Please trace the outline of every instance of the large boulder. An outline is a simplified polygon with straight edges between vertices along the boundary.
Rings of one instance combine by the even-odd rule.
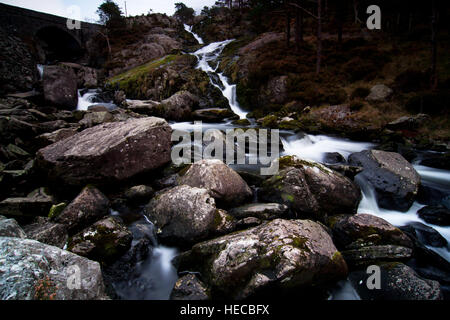
[[[276,175],[266,180],[263,184],[262,188],[259,193],[260,199],[269,202],[281,203],[286,205],[299,216],[304,216],[324,220],[327,216],[342,213],[355,213],[361,197],[360,189],[348,178],[320,164],[313,162],[302,160],[295,157],[285,157],[280,159],[280,172]]]
[[[97,222],[90,227],[82,231],[78,234],[72,237],[68,245],[68,250],[74,253],[96,261],[108,263],[109,262],[113,262],[127,252],[130,247],[133,238],[131,233],[123,223],[118,219],[114,217],[109,217]]]
[[[276,289],[303,289],[307,290],[313,286],[319,286],[329,282],[338,280],[347,276],[347,265],[342,257],[335,247],[330,236],[320,224],[307,220],[283,220],[279,219],[254,228],[228,235],[212,240],[197,244],[192,249],[185,257],[181,258],[181,268],[195,268],[199,270],[215,295],[236,299],[242,299],[264,293],[265,289],[271,290]]]
[[[27,238],[27,236],[25,232],[24,231],[14,219],[8,219],[2,216],[0,216],[0,237],[12,237],[23,238]]]
[[[442,300],[443,296],[439,282],[422,278],[411,268],[401,263],[384,263],[379,265],[381,273],[381,290],[369,290],[367,284],[368,278],[372,275],[363,270],[354,271],[350,273],[349,278],[361,298],[365,300]]]
[[[361,152],[350,155],[349,162],[351,165],[360,166],[364,168],[362,175],[375,189],[378,204],[381,208],[403,211],[407,211],[411,206],[415,200],[419,190],[421,179],[419,175],[412,165],[401,155],[397,153],[374,150],[366,150]]]
[[[203,188],[207,189],[213,197],[217,200],[219,204],[230,205],[239,205],[252,196],[252,192],[246,182],[242,179],[240,175],[226,165],[226,164],[219,160],[201,160],[201,161],[194,163],[179,180],[179,184],[188,185],[192,187]]]
[[[58,215],[54,219],[57,223],[64,224],[71,235],[85,228],[91,224],[99,220],[109,213],[110,202],[103,193],[96,188],[89,185],[88,187],[84,188],[80,194]]]
[[[123,180],[144,172],[159,168],[170,161],[171,139],[171,129],[167,122],[160,118],[148,117],[150,118],[132,119],[123,122],[107,123],[85,130],[75,135],[42,149],[38,153],[38,160],[42,168],[48,170],[49,177],[54,177],[70,185],[81,185],[91,182],[105,183],[110,180]]]
[[[160,229],[159,236],[163,242],[175,243],[184,245],[194,243],[205,239],[214,233],[217,225],[221,224],[222,219],[216,207],[214,199],[209,195],[208,190],[182,185],[165,192],[155,197],[146,207],[145,211],[151,221]]]
[[[77,107],[78,102],[77,81],[77,77],[74,71],[70,68],[62,66],[44,66],[43,83],[43,88],[45,100],[50,103],[65,109],[73,109]]]
[[[0,244],[0,296],[0,300],[93,300],[108,299],[105,290],[100,264],[61,249],[35,241],[16,238],[0,237]]]

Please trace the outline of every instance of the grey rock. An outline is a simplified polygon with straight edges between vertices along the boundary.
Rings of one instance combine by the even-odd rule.
[[[160,231],[158,235],[165,242],[176,243],[184,245],[200,241],[205,239],[216,231],[216,225],[222,224],[222,218],[217,211],[214,199],[209,195],[208,190],[181,185],[156,196],[146,207],[145,211],[149,218]]]
[[[8,219],[2,216],[0,216],[0,237],[11,237],[22,238],[24,239],[28,237],[24,231],[14,219]]]
[[[0,214],[7,217],[11,217],[19,219],[26,219],[38,216],[47,216],[51,207],[53,203],[53,197],[48,194],[44,188],[41,188],[36,190],[31,193],[26,197],[13,198],[9,198],[1,202],[0,203]]]
[[[69,68],[60,66],[45,66],[43,78],[43,88],[45,100],[50,103],[65,109],[74,109],[77,105],[78,101],[77,84],[77,78],[73,70]]]
[[[384,101],[392,95],[393,91],[393,90],[388,87],[387,86],[382,84],[378,84],[371,88],[369,96],[368,95],[367,100],[375,102]]]
[[[151,118],[132,119],[122,122],[106,123],[83,131],[71,137],[46,147],[38,152],[38,161],[41,167],[47,170],[50,178],[61,180],[68,185],[81,185],[92,182],[106,183],[111,180],[124,180],[137,174],[156,169],[170,161],[171,139],[171,127],[162,119],[149,117]]]
[[[284,220],[278,219],[260,226],[194,245],[189,254],[182,258],[185,261],[190,261],[202,274],[205,281],[212,290],[233,299],[244,299],[255,295],[265,289],[277,289],[295,288],[299,290],[331,281],[335,281],[347,276],[347,265],[335,247],[328,233],[317,223],[307,220]]]
[[[350,165],[360,166],[364,168],[362,175],[375,189],[378,203],[382,208],[402,211],[406,211],[411,207],[417,196],[421,182],[421,178],[414,168],[404,157],[397,153],[374,150],[366,151],[352,154],[349,158]]]
[[[202,160],[193,164],[184,175],[180,177],[179,182],[180,185],[188,185],[192,187],[203,188],[207,189],[217,202],[228,206],[235,205],[239,205],[252,196],[252,192],[247,184],[239,175],[220,160]]]
[[[105,292],[101,269],[99,264],[61,249],[32,240],[15,238],[1,237],[0,242],[0,284],[0,300],[35,300],[44,299],[65,300],[103,300],[108,298]],[[74,274],[79,274],[79,284],[77,278]]]

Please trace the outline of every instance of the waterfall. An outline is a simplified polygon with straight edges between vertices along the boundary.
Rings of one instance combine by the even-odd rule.
[[[201,37],[200,37],[192,31],[193,27],[194,26],[190,26],[186,24],[184,24],[184,27],[186,31],[193,35],[196,40],[197,40],[199,44],[203,45],[204,43],[204,42]]]
[[[217,72],[218,66],[217,60],[226,46],[235,40],[227,40],[220,42],[214,42],[200,49],[193,53],[198,59],[199,61],[197,68],[202,70],[210,75],[210,82],[221,91],[224,97],[228,100],[231,110],[242,119],[246,119],[248,112],[243,111],[237,101],[236,90],[236,85],[230,84],[226,76]],[[203,40],[199,36],[192,32],[192,27],[185,25],[185,30],[193,34],[200,44],[203,44]],[[211,73],[216,76],[220,83],[216,83],[211,77]]]

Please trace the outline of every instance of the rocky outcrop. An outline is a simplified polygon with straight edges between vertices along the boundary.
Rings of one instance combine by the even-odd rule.
[[[77,76],[71,68],[60,66],[44,66],[43,84],[43,88],[45,100],[51,104],[69,110],[76,108],[78,102],[77,81]]]
[[[132,240],[132,234],[120,220],[114,217],[110,217],[95,223],[95,224],[90,227],[82,231],[78,234],[72,237],[68,245],[68,250],[74,253],[96,261],[108,263],[109,262],[113,262],[127,252],[130,247]]]
[[[110,203],[104,194],[96,188],[90,186],[83,189],[81,193],[58,215],[53,219],[58,223],[64,224],[71,234],[73,234],[85,228],[91,224],[99,220],[103,217],[108,214]]]
[[[349,162],[352,165],[364,167],[362,174],[365,179],[374,187],[379,205],[383,208],[403,211],[407,211],[411,206],[415,200],[418,193],[421,180],[419,175],[411,164],[398,153],[388,152],[376,150],[368,150],[350,155]]]
[[[218,225],[222,223],[222,219],[220,215],[217,211],[214,199],[209,195],[208,190],[181,185],[156,196],[146,207],[145,211],[147,215],[160,231],[158,235],[163,242],[176,243],[183,246],[197,242],[205,239],[213,233]]]
[[[0,300],[99,300],[108,299],[103,281],[101,269],[99,264],[61,249],[35,241],[16,238],[0,237],[0,244],[0,286]]]
[[[317,223],[306,220],[275,220],[258,227],[201,243],[194,246],[185,261],[191,261],[200,271],[208,284],[216,295],[223,295],[235,299],[247,298],[258,294],[266,289],[275,290],[296,288],[296,291],[314,286],[318,286],[331,281],[335,281],[347,276],[347,265],[335,247],[328,233]]]
[[[49,176],[70,185],[81,185],[92,182],[105,183],[112,180],[124,180],[137,174],[156,169],[170,161],[171,135],[171,127],[162,119],[150,117],[138,119],[130,119],[126,121],[103,124],[83,131],[73,136],[42,149],[38,153],[38,160],[42,168],[47,171]]]
[[[360,190],[352,181],[340,174],[320,164],[299,159],[296,157],[284,157],[279,160],[280,164],[280,172],[276,175],[268,179],[264,182],[259,194],[260,198],[265,201],[285,204],[300,217],[312,217],[316,219],[325,219],[327,215],[332,215],[344,212],[349,213],[355,213],[361,197]]]
[[[204,283],[197,278],[195,274],[189,274],[180,278],[176,283],[172,292],[171,296],[171,300],[179,300],[183,301],[193,300],[202,301],[210,299],[208,290]]]
[[[252,196],[252,192],[247,184],[239,175],[220,160],[203,160],[193,164],[179,180],[179,184],[184,184],[193,187],[203,188],[207,189],[214,198],[219,204],[223,204],[227,206],[242,204],[247,199]]]
[[[31,224],[24,227],[24,231],[26,232],[27,238],[31,239],[53,246],[60,248],[64,248],[67,243],[68,237],[67,231],[65,225],[51,222],[48,218],[40,217],[35,222]]]
[[[381,273],[381,277],[380,290],[369,290],[366,284],[371,274],[367,274],[366,270],[355,271],[350,273],[349,277],[354,287],[362,299],[367,300],[442,300],[443,297],[439,282],[422,278],[411,268],[401,263],[385,263],[379,265]]]
[[[24,238],[22,239],[27,238],[26,234],[16,221],[13,219],[8,219],[2,216],[0,216],[0,237],[7,237]]]

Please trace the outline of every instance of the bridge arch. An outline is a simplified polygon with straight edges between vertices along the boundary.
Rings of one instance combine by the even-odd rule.
[[[36,43],[37,49],[41,62],[42,63],[46,64],[65,61],[66,62],[72,62],[77,60],[84,55],[84,50],[79,40],[67,31],[55,25],[43,26],[36,32],[34,36]]]

